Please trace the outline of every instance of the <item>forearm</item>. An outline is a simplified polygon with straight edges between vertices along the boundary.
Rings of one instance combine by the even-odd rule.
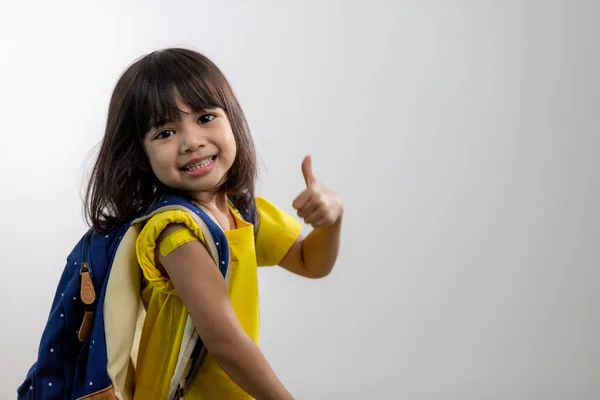
[[[310,276],[319,277],[323,277],[329,274],[334,266],[338,256],[339,252],[341,236],[342,216],[333,224],[322,228],[316,228],[305,238],[302,244],[302,256],[305,269],[309,272]]]
[[[237,338],[226,343],[222,342],[210,350],[212,356],[219,365],[235,383],[252,396],[258,400],[285,400],[294,399],[277,377],[264,356],[256,344],[246,334],[242,334]]]

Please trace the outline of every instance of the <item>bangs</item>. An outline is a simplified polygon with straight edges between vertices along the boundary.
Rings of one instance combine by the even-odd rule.
[[[229,92],[228,85],[220,72],[211,64],[207,64],[201,59],[194,59],[193,55],[176,52],[157,52],[142,60],[139,72],[132,89],[132,103],[138,135],[142,138],[148,130],[162,125],[170,121],[178,121],[180,117],[180,111],[177,105],[177,100],[184,103],[195,112],[205,109],[214,108],[220,108],[226,110],[226,100],[219,94]]]

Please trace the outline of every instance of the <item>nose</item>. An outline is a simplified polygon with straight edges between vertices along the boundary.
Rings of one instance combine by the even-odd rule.
[[[195,129],[192,127],[186,127],[180,131],[180,135],[181,139],[180,144],[180,151],[182,154],[194,152],[200,148],[206,146],[207,141],[203,134],[199,129]]]

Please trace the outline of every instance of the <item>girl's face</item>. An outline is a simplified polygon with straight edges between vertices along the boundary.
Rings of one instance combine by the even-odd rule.
[[[195,193],[212,192],[224,181],[236,157],[236,142],[229,122],[225,112],[221,108],[203,110],[195,113],[178,99],[177,106],[180,111],[180,120],[167,122],[158,128],[151,128],[144,137],[144,147],[154,174],[166,186],[187,192],[191,195]]]

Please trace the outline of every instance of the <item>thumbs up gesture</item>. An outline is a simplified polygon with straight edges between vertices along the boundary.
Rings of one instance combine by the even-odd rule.
[[[303,160],[302,167],[302,171],[306,185],[306,189],[296,198],[292,204],[297,211],[298,216],[304,219],[305,223],[309,224],[314,228],[321,228],[329,226],[337,222],[340,218],[343,212],[343,206],[340,198],[333,192],[321,184],[314,174],[312,168],[312,158],[308,156]]]

